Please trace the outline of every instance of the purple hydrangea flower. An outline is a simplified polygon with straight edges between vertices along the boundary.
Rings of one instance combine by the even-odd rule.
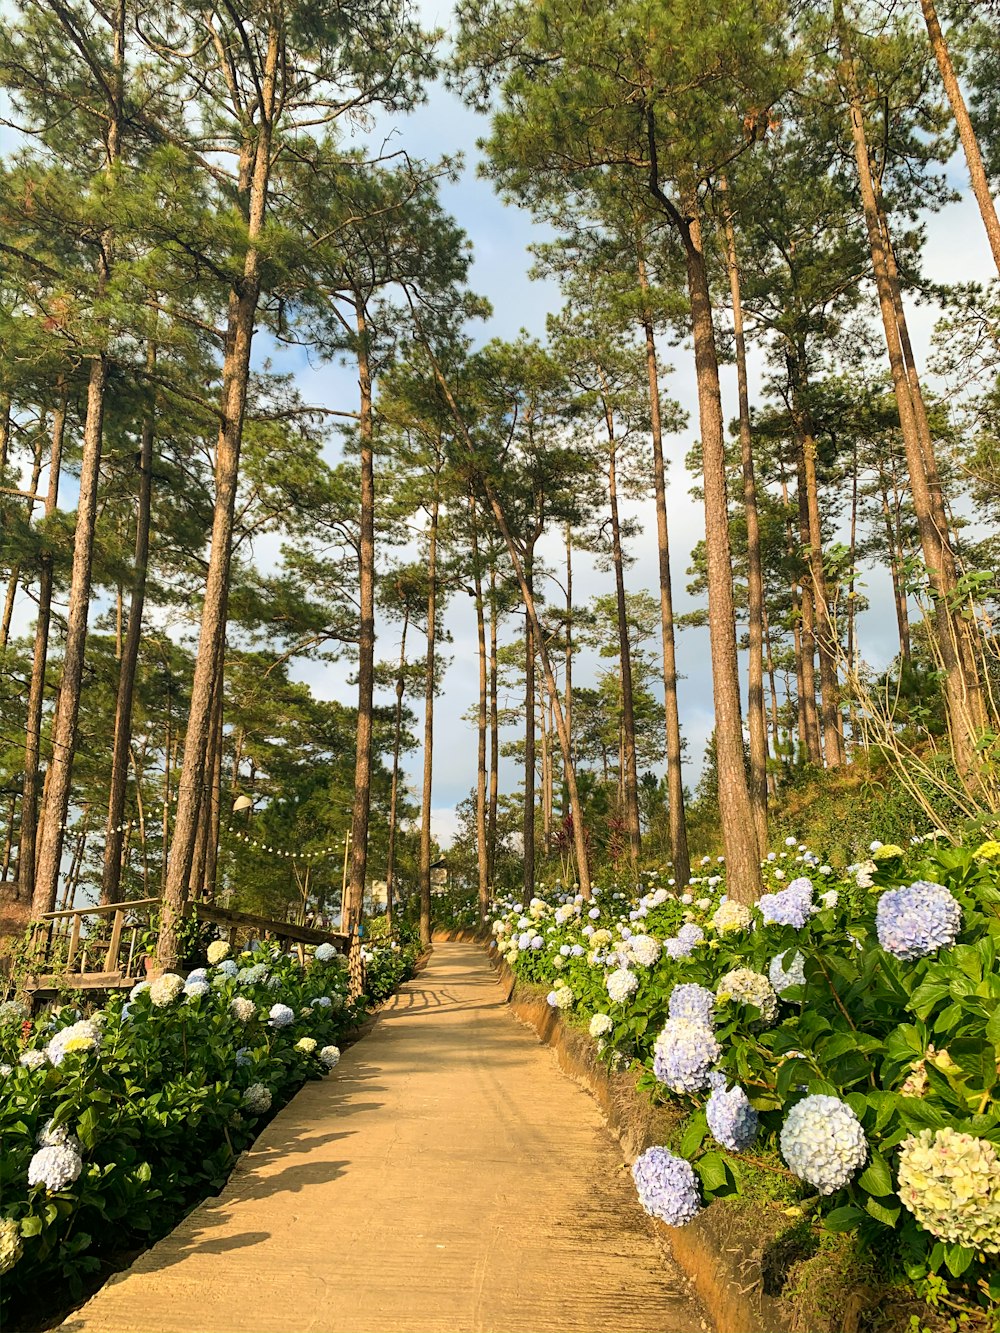
[[[932,954],[955,943],[962,924],[961,906],[944,886],[924,881],[917,881],[909,886],[883,892],[877,908],[876,925],[879,941],[883,949],[897,957],[909,960]]]
[[[696,1092],[707,1086],[710,1068],[721,1055],[721,1048],[711,1027],[682,1018],[668,1018],[656,1041],[654,1048],[653,1070],[657,1079],[675,1092]]]
[[[679,1227],[691,1221],[703,1209],[696,1176],[690,1163],[661,1147],[651,1147],[638,1157],[632,1167],[632,1173],[640,1203],[646,1212],[670,1226]]]
[[[703,929],[691,922],[682,926],[678,931],[676,936],[664,942],[664,950],[670,957],[675,959],[689,956],[695,947],[703,941],[705,937]]]
[[[800,877],[793,880],[780,892],[763,895],[758,902],[765,924],[789,925],[801,930],[809,919],[813,912],[813,883],[806,877]]]
[[[706,1115],[709,1128],[715,1138],[721,1145],[734,1152],[744,1152],[755,1140],[758,1130],[758,1115],[741,1087],[737,1086],[727,1089],[724,1078],[716,1079],[717,1083],[706,1105]]]
[[[671,992],[668,1003],[668,1013],[670,1018],[682,1019],[711,1027],[713,1019],[715,1003],[715,996],[713,992],[702,986],[695,983],[683,983],[675,986]]]

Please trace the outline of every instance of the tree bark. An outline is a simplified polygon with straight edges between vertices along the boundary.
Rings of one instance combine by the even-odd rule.
[[[108,368],[108,358],[102,350],[90,360],[79,491],[63,668],[52,733],[52,756],[46,778],[45,811],[41,834],[32,902],[32,917],[54,910],[62,856],[64,827],[69,807],[84,657],[87,635]],[[106,146],[106,176],[112,176],[120,158],[124,105],[126,5],[119,0],[114,11],[113,64]],[[114,233],[109,227],[102,234],[98,260],[97,297],[102,296],[110,280],[113,263]]]
[[[496,855],[499,764],[498,670],[498,609],[495,565],[490,565],[490,636],[489,659],[489,708],[490,764],[487,821],[488,883],[492,887],[494,883]]]
[[[374,615],[375,585],[375,494],[373,454],[372,384],[369,339],[363,295],[357,291],[354,296],[357,326],[357,356],[360,392],[359,437],[360,441],[359,634],[358,706],[354,784],[351,831],[352,840],[351,861],[344,929],[352,936],[358,931],[362,918],[366,877],[371,794],[372,744],[374,693],[375,620]]]
[[[668,805],[672,865],[678,885],[686,885],[690,879],[690,857],[687,837],[681,738],[677,689],[676,650],[669,543],[669,534],[665,492],[666,487],[657,358],[652,313],[649,302],[649,285],[645,260],[640,246],[638,257],[638,276],[643,305],[642,313],[650,409],[657,536],[667,769]]]
[[[767,852],[767,765],[768,753],[763,680],[763,573],[752,436],[751,432],[747,367],[740,275],[732,214],[727,208],[725,212],[726,255],[732,307],[738,388],[740,444],[747,540],[748,642],[748,704],[747,711],[750,761],[749,788],[760,857]]]
[[[470,516],[479,677],[479,690],[477,724],[477,764],[476,809],[478,893],[479,922],[484,924],[488,917],[490,889],[488,867],[486,794],[487,782],[486,770],[487,748],[488,703],[486,642],[483,586],[475,500],[470,494]]]
[[[121,828],[124,813],[131,743],[133,698],[140,645],[149,556],[153,447],[155,424],[155,394],[150,390],[140,437],[139,474],[133,580],[125,641],[122,649],[117,691],[109,802],[100,900],[102,904],[117,902],[120,896],[122,835]],[[155,368],[156,346],[151,340],[147,353],[147,371]]]
[[[51,537],[47,535],[40,556],[38,605],[27,709],[23,787],[18,852],[18,875],[17,896],[21,901],[33,899],[37,847],[40,750],[54,575],[54,556],[50,545]],[[60,396],[54,413],[48,485],[43,518],[48,521],[57,510],[67,406],[67,398],[60,379]]]
[[[822,736],[825,761],[828,768],[840,767],[843,762],[843,747],[839,719],[839,685],[836,661],[837,645],[824,567],[816,465],[817,449],[814,429],[808,407],[803,400],[802,363],[799,352],[790,352],[788,358],[791,383],[792,410],[797,440],[797,461],[801,540],[806,550],[810,576],[810,598],[814,612],[812,629],[819,662]]]
[[[976,786],[976,741],[980,712],[975,683],[968,679],[961,648],[966,635],[961,606],[955,605],[956,567],[940,496],[933,495],[928,464],[936,475],[932,449],[926,455],[903,350],[897,305],[890,278],[886,242],[873,180],[863,110],[843,0],[834,0],[834,19],[840,49],[859,184],[889,362],[895,392],[923,558],[934,595],[935,639],[944,673],[945,698],[951,742],[960,781],[970,789]]]
[[[527,577],[521,554],[511,532],[500,498],[488,477],[483,473],[479,479],[507,550],[521,593],[549,693],[553,700],[556,724],[572,809],[574,849],[581,896],[589,900],[592,892],[587,842],[583,825],[579,793],[563,708],[558,696],[555,678],[547,648],[542,633],[532,590]],[[426,339],[425,346],[437,379],[453,417],[473,461],[476,453],[474,443],[446,379]]]
[[[979,144],[951,59],[949,50],[940,25],[933,0],[920,0],[932,50],[938,64],[946,94],[953,112],[967,164],[974,194],[978,204],[995,263],[1000,273],[1000,222],[990,188]]]
[[[535,662],[536,654],[531,616],[525,613],[525,672],[524,741],[523,842],[523,873],[522,896],[525,910],[534,894],[535,878],[535,699],[536,695],[535,674]],[[526,583],[529,591],[533,596],[533,553],[530,546],[525,554],[524,564]]]
[[[710,291],[696,198],[692,190],[685,198],[686,228],[683,232],[696,366],[703,465],[708,600],[719,783],[719,806],[727,868],[727,893],[735,902],[754,902],[761,893],[760,858],[744,759],[730,545],[723,420]]]
[[[240,282],[230,292],[216,458],[216,491],[209,563],[173,834],[166,880],[157,961],[162,968],[176,967],[179,951],[179,931],[184,909],[197,832],[198,805],[204,778],[211,723],[212,689],[217,651],[225,635],[229,586],[229,574],[243,426],[247,398],[254,325],[261,285],[261,255],[259,245],[265,218],[271,167],[277,78],[281,37],[276,15],[268,32],[255,142],[250,148],[253,163],[249,194],[247,246]]]
[[[410,611],[409,604],[405,602],[403,624],[401,637],[399,666],[395,687],[396,702],[395,707],[393,741],[393,760],[391,780],[386,876],[386,911],[387,925],[391,931],[394,907],[395,853],[397,830],[397,813],[401,742],[402,712],[405,688],[406,642]]]
[[[604,404],[606,426],[609,438],[608,473],[609,499],[612,535],[612,557],[615,581],[617,626],[622,702],[622,749],[623,753],[622,780],[626,828],[629,840],[629,853],[633,871],[637,871],[641,850],[641,830],[638,799],[638,785],[633,685],[623,558],[617,488],[617,446],[612,408],[605,395]]]
[[[439,478],[435,472],[428,539],[427,643],[425,671],[423,777],[419,858],[420,906],[419,923],[421,943],[428,945],[431,939],[431,820],[432,797],[434,705],[436,682],[436,618],[438,522],[439,516]]]

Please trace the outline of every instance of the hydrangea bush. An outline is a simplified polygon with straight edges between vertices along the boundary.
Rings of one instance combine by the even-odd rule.
[[[168,973],[109,999],[103,1009],[84,1018],[73,1006],[44,1011],[31,1020],[20,1001],[8,1002],[0,1018],[0,1137],[5,1148],[0,1159],[0,1290],[6,1327],[49,1286],[72,1300],[105,1256],[163,1235],[195,1201],[222,1185],[237,1155],[249,1145],[270,1113],[282,1106],[306,1079],[323,1077],[338,1064],[342,1040],[361,1022],[373,997],[380,999],[412,966],[413,950],[387,939],[369,946],[369,976],[378,994],[348,1001],[348,973],[341,954],[321,947],[303,969],[296,957],[269,943],[230,959],[230,947],[220,940],[208,946],[207,964],[184,977]]]
[[[493,946],[519,978],[544,986],[568,984],[576,997],[570,1021],[588,1026],[604,1061],[632,1061],[641,1085],[660,1099],[678,1101],[688,1114],[678,1145],[704,1202],[740,1191],[745,1159],[768,1153],[771,1167],[791,1174],[810,1216],[834,1231],[851,1231],[915,1280],[960,1282],[1000,1303],[1000,1191],[1000,853],[994,840],[953,849],[929,837],[909,847],[875,844],[856,865],[837,871],[794,839],[763,862],[766,896],[750,907],[725,896],[724,868],[711,863],[685,887],[650,874],[635,893],[601,884],[588,904],[561,886],[539,894],[526,912],[514,902],[497,904]],[[694,1196],[675,1184],[674,1154],[662,1147],[635,1174],[643,1204]],[[655,963],[636,965],[653,948],[634,939],[662,943]],[[666,1202],[661,1215],[683,1220],[685,1209]]]

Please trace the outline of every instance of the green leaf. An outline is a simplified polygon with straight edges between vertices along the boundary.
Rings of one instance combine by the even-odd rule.
[[[950,1273],[957,1278],[966,1271],[975,1259],[975,1250],[956,1244],[945,1245],[945,1263]]]
[[[725,1188],[728,1182],[728,1176],[725,1162],[721,1154],[710,1152],[694,1163],[695,1168],[699,1175],[706,1191],[712,1192]]]
[[[852,1231],[865,1216],[864,1210],[851,1205],[844,1205],[833,1210],[823,1218],[824,1225],[829,1230],[835,1232]]]
[[[869,1196],[865,1203],[865,1210],[876,1220],[890,1227],[895,1227],[902,1208],[898,1205],[890,1208],[884,1205]]]
[[[703,1110],[696,1113],[692,1118],[684,1133],[680,1147],[680,1154],[689,1160],[696,1154],[708,1133],[707,1118]]]
[[[882,1156],[877,1153],[873,1153],[871,1162],[859,1179],[859,1185],[870,1194],[878,1196],[890,1195],[893,1191],[893,1184],[890,1168]]]

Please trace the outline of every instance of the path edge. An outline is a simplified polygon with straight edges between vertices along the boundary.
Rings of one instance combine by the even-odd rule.
[[[552,1049],[560,1069],[594,1097],[608,1126],[621,1145],[629,1165],[647,1148],[659,1142],[656,1112],[626,1078],[614,1078],[597,1057],[593,1040],[571,1025],[535,989],[520,983],[505,962],[489,949],[490,933],[472,930],[435,930],[434,943],[459,942],[477,944],[485,950],[512,1015],[535,1032],[538,1040]],[[745,1239],[733,1234],[732,1219],[712,1204],[684,1228],[672,1228],[654,1219],[657,1237],[692,1283],[720,1333],[791,1333],[792,1323],[779,1302],[762,1293],[759,1257]]]

